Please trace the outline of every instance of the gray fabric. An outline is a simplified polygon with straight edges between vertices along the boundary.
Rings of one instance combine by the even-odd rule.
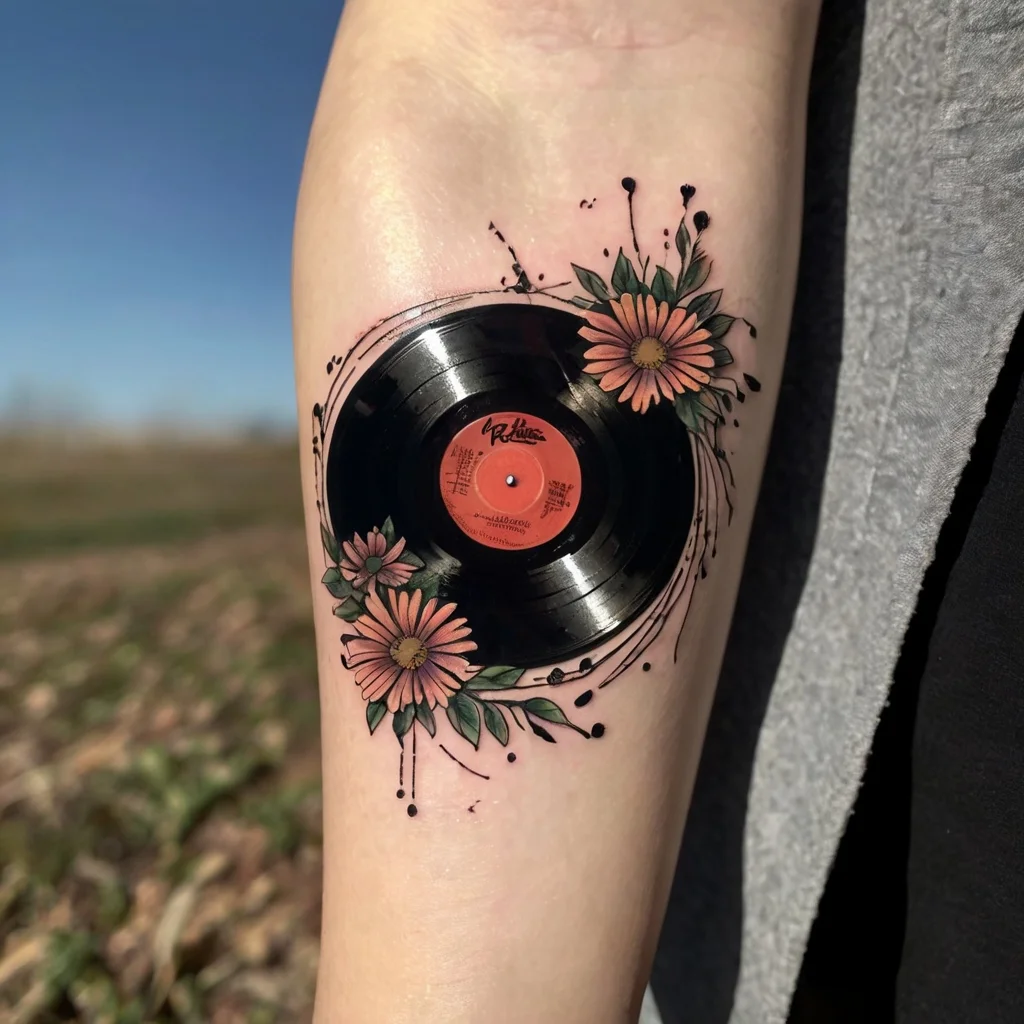
[[[847,192],[842,177],[844,93],[857,62],[859,5],[827,2],[816,68],[817,106],[812,108],[804,260],[782,398],[742,589],[654,977],[665,1024],[760,1024],[785,1020],[815,910],[848,815],[922,577],[1024,301],[1024,9],[1010,0],[867,0]]]

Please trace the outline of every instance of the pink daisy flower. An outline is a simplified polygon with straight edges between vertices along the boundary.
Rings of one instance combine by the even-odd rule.
[[[583,355],[589,361],[584,367],[585,372],[599,378],[599,386],[606,392],[621,390],[618,401],[630,400],[633,411],[645,413],[653,400],[656,405],[662,397],[671,402],[676,394],[689,390],[698,391],[711,380],[709,372],[715,364],[709,330],[698,328],[696,315],[688,315],[684,307],[671,308],[667,302],[657,303],[651,295],[635,300],[633,295],[626,293],[610,302],[614,317],[595,311],[583,312],[590,325],[579,330],[580,336],[594,344]]]
[[[405,538],[400,538],[389,548],[385,536],[375,526],[364,541],[357,532],[351,540],[342,543],[343,554],[339,566],[342,577],[358,589],[365,589],[374,583],[389,587],[398,587],[408,582],[418,566],[398,560],[405,547]]]
[[[449,698],[478,671],[462,655],[478,647],[468,638],[471,632],[464,618],[450,618],[457,607],[452,603],[439,606],[436,597],[423,602],[423,591],[387,591],[387,604],[371,589],[366,600],[366,612],[352,624],[359,635],[346,638],[346,659],[365,700],[372,701],[387,698],[387,708],[394,713],[413,703],[447,707]]]

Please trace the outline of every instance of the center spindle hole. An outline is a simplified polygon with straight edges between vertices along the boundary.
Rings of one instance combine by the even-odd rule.
[[[517,485],[517,480],[515,476],[511,474],[506,476],[505,480],[506,486],[513,487]]]

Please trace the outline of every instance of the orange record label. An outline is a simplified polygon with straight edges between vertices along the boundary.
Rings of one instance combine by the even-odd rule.
[[[575,451],[565,436],[548,422],[536,416],[515,412],[500,412],[473,421],[458,432],[446,448],[440,467],[440,487],[447,511],[465,534],[488,547],[511,550],[535,547],[553,539],[567,526],[580,502],[581,472]]]

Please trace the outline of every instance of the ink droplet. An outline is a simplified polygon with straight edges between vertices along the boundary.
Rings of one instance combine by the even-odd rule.
[[[737,388],[737,392],[736,399],[741,403],[745,402],[746,394],[741,390]]]
[[[670,232],[668,228],[664,228],[663,231],[663,236],[668,237]]]
[[[333,365],[333,361],[329,361],[326,366],[326,372],[330,375],[332,372],[334,367]]]
[[[397,790],[396,797],[400,799],[404,798],[405,794],[405,790],[400,788]]]
[[[610,254],[608,248],[604,248],[603,251],[603,255],[607,258]]]
[[[593,696],[592,690],[585,691],[575,698],[574,705],[579,708],[586,706],[591,700]]]
[[[694,225],[698,232],[702,232],[709,226],[710,220],[709,215],[704,211],[698,211],[694,216]]]
[[[756,327],[753,325],[749,325],[749,333],[752,338],[756,339],[758,335]]]
[[[621,185],[626,192],[631,195],[635,192],[636,186],[635,180],[631,177],[624,177],[621,181]]]
[[[557,685],[563,682],[564,676],[564,671],[560,668],[557,667],[552,669],[547,678],[547,682],[553,685]]]
[[[415,804],[410,804],[407,809],[408,817],[415,817],[417,813],[417,808]]]
[[[500,280],[500,285],[504,286],[506,282],[506,277],[503,276]]]
[[[749,374],[743,373],[744,379],[750,390],[755,393],[759,392],[761,388],[761,384],[759,380]]]
[[[509,752],[507,756],[507,761],[510,763],[514,763],[516,760],[516,754],[513,752]]]
[[[646,672],[650,671],[651,667],[651,663],[647,662],[646,662],[642,664],[642,669],[645,673]]]
[[[667,241],[665,242],[664,243],[664,247],[666,251],[669,250],[670,246],[669,242]]]
[[[739,420],[734,418],[733,423],[734,427],[739,427]]]
[[[680,191],[683,199],[684,208],[693,197],[696,191],[695,187],[689,184],[685,184],[680,187]]]
[[[581,671],[589,671],[592,667],[592,660],[589,658],[585,658],[581,660],[579,667]]]
[[[707,570],[705,566],[701,563],[700,572],[700,579],[706,579],[707,575]]]
[[[542,273],[541,272],[538,276],[538,281],[543,281],[545,277],[546,276]]]
[[[322,410],[320,404],[316,403],[313,408],[313,414],[315,418],[320,419],[322,414]]]
[[[593,725],[591,732],[592,737],[597,738],[601,738],[605,733],[605,726],[599,722]]]

